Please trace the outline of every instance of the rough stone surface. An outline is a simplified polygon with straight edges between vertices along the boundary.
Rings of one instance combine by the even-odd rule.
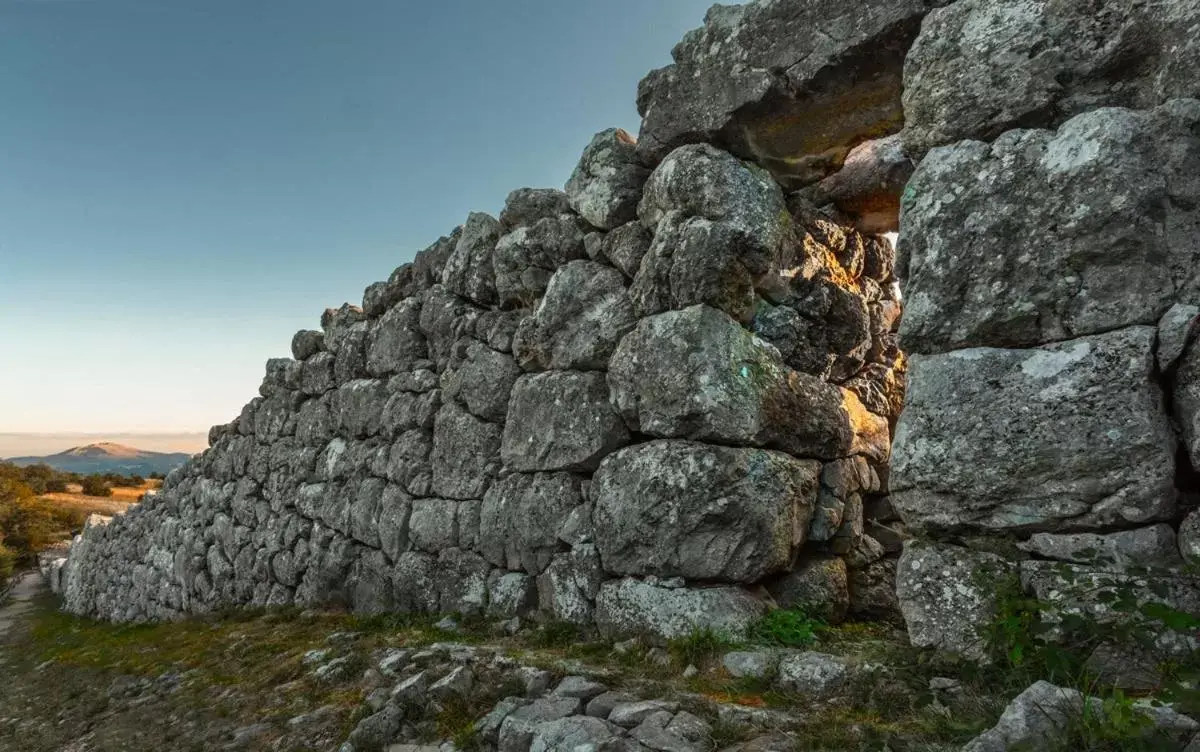
[[[1153,380],[1153,327],[1133,327],[1031,350],[973,349],[912,358],[906,408],[897,428],[890,480],[893,503],[910,526],[945,529],[1082,531],[1168,520],[1174,510],[1174,443],[1157,384]]]
[[[636,152],[636,141],[622,129],[610,129],[596,134],[588,146],[566,186],[571,207],[590,223],[598,228],[609,230],[636,218],[638,205],[649,170],[640,164]]]
[[[888,455],[886,421],[868,412],[852,394],[806,374],[793,371],[782,364],[778,351],[720,312],[704,305],[646,318],[618,345],[609,374],[614,402],[632,430],[665,438],[685,438],[731,444],[777,448],[797,456],[830,459],[861,453],[882,459]]]
[[[1098,333],[1136,324],[1154,325],[1175,302],[1196,302],[1200,294],[1200,253],[1194,241],[1200,221],[1200,100],[1177,100],[1151,111],[1104,109],[1080,115],[1056,131],[1012,130],[992,144],[966,141],[934,152],[921,162],[904,195],[902,249],[906,305],[900,340],[908,352],[930,353],[975,346],[1022,347]]]
[[[560,268],[551,279],[544,296],[531,317],[524,320],[516,334],[514,349],[520,365],[530,370],[601,370],[607,368],[609,360],[622,337],[633,328],[637,322],[622,274],[610,268],[590,261],[574,261]]]
[[[996,725],[963,747],[963,752],[1005,752],[1016,749],[1046,747],[1070,742],[1071,731],[1085,711],[1085,704],[1090,713],[1101,715],[1105,713],[1102,701],[1096,698],[1086,697],[1076,690],[1059,687],[1044,681],[1038,681],[1015,698],[1005,709]],[[1159,733],[1181,746],[1200,728],[1200,723],[1167,707],[1155,707],[1142,703],[1134,703],[1133,712],[1144,715],[1148,721],[1146,731]]]
[[[1200,306],[1181,304],[1177,303],[1166,312],[1158,323],[1158,340],[1156,348],[1156,357],[1159,370],[1165,373],[1175,366],[1190,344],[1200,326]]]
[[[513,390],[500,453],[507,467],[519,471],[594,470],[605,456],[629,442],[629,433],[609,403],[609,390],[603,373],[552,372],[525,376],[518,380]]]
[[[904,152],[900,135],[896,134],[882,139],[864,142],[849,152],[841,169],[820,182],[813,191],[813,201],[819,204],[832,203],[842,212],[852,217],[855,225],[862,232],[873,234],[896,232],[899,228],[900,197],[916,166]]]
[[[1192,0],[1171,0],[1149,3],[1123,2],[1099,7],[1088,1],[964,0],[930,13],[904,65],[905,144],[916,157],[932,147],[965,139],[989,140],[1014,127],[1051,127],[1079,113],[1103,106],[1150,107],[1172,98],[1200,96],[1200,86],[1192,73],[1200,62],[1200,47],[1191,31],[1200,21],[1200,5]]]
[[[896,588],[900,609],[906,622],[910,641],[917,647],[931,647],[979,660],[987,658],[980,629],[995,617],[995,585],[999,578],[1011,573],[1011,565],[994,555],[935,543],[913,541],[906,544],[898,565]]]
[[[733,587],[695,588],[669,588],[633,579],[622,579],[607,582],[601,586],[596,602],[596,624],[607,636],[650,634],[668,638],[685,637],[699,629],[706,628],[733,636],[743,634],[766,610],[765,605],[746,591]]]
[[[1036,533],[1021,548],[1044,558],[1077,563],[1092,564],[1101,568],[1121,571],[1133,568],[1174,568],[1182,565],[1175,531],[1168,524],[1158,524],[1147,527],[1107,534],[1082,533],[1068,534]]]
[[[819,465],[776,452],[720,447],[685,441],[656,441],[624,449],[606,459],[597,470],[590,493],[595,505],[595,527],[604,532],[597,539],[605,570],[620,575],[682,576],[688,579],[753,582],[789,566],[805,539],[811,508],[816,496]]]
[[[447,259],[443,272],[443,283],[447,290],[482,305],[496,302],[496,282],[493,259],[501,228],[499,222],[488,214],[472,213],[467,219],[454,250]]]
[[[704,27],[688,33],[673,52],[674,64],[650,73],[639,85],[638,107],[643,119],[637,150],[645,159],[656,162],[678,145],[700,141],[717,142],[745,157],[753,156],[788,181],[810,182],[839,165],[848,150],[862,140],[900,129],[904,119],[900,98],[904,54],[917,33],[923,14],[940,3],[935,0],[872,1],[849,4],[831,0],[800,3],[777,2],[715,7],[706,15]]]

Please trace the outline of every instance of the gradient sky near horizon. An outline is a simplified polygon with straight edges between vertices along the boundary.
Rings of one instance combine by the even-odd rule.
[[[470,210],[498,212],[509,189],[524,186],[562,186],[593,132],[615,125],[637,132],[636,84],[649,69],[669,63],[669,51],[687,29],[698,26],[711,0],[443,0],[421,3],[392,0],[0,0],[0,432],[155,432],[200,430],[231,419],[256,392],[266,358],[287,355],[294,330],[317,327],[323,308],[361,299],[362,289],[462,222]]]

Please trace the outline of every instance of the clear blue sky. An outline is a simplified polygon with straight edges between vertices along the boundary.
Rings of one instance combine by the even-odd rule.
[[[561,187],[593,132],[615,125],[637,132],[636,83],[649,69],[669,63],[669,51],[685,30],[699,25],[710,0],[435,0],[0,0],[0,431],[185,431],[229,420],[255,392],[267,357],[286,355],[293,331],[317,326],[323,308],[361,299],[361,290],[478,210],[498,212],[508,191],[524,185]]]

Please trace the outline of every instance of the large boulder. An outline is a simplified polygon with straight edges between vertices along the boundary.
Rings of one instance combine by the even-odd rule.
[[[766,612],[766,604],[741,588],[733,587],[689,588],[673,588],[635,579],[621,579],[604,582],[596,598],[596,625],[608,637],[627,635],[646,635],[666,639],[686,637],[703,628],[735,638],[743,635]]]
[[[1091,0],[961,0],[929,14],[905,62],[904,78],[905,144],[915,157],[934,147],[965,139],[989,140],[1014,127],[1052,127],[1077,114],[1103,106],[1150,107],[1172,98],[1200,96],[1200,80],[1193,74],[1200,64],[1200,43],[1192,32],[1200,19],[1200,2],[1189,0],[1122,1],[1099,6]]]
[[[912,358],[906,406],[897,425],[890,478],[893,503],[908,524],[919,528],[1069,532],[1128,526],[1170,519],[1174,510],[1174,439],[1154,377],[1154,327],[1134,327],[1029,350],[980,348]]]
[[[905,120],[900,98],[903,61],[924,14],[943,0],[872,0],[850,3],[839,0],[789,1],[714,6],[706,15],[704,28],[689,32],[673,51],[674,64],[651,72],[639,85],[638,107],[643,119],[637,149],[646,161],[656,162],[682,143],[713,142],[768,166],[785,181],[812,182],[838,166],[848,150],[863,140],[899,130]]]
[[[518,329],[514,342],[514,350],[520,364],[528,369],[567,370],[603,370],[621,338],[633,327],[636,321],[623,276],[612,268],[590,261],[573,261],[559,269],[551,279],[544,295],[531,317],[524,319]]]
[[[757,449],[739,449],[681,441],[655,441],[624,449],[607,458],[596,472],[590,492],[593,503],[597,542],[606,572],[621,575],[681,576],[693,580],[752,582],[789,567],[805,538],[818,485],[819,462],[797,460],[785,454]]]
[[[636,141],[622,129],[609,129],[596,134],[585,150],[566,187],[571,207],[592,225],[605,230],[612,229],[636,218],[637,207],[649,170],[639,163],[636,152]]]
[[[442,399],[457,400],[472,414],[482,419],[494,422],[503,421],[506,416],[511,389],[521,372],[511,355],[501,353],[475,341],[471,341],[466,346],[462,359],[441,374]]]
[[[629,432],[610,404],[609,389],[603,372],[549,372],[523,376],[517,381],[512,393],[501,448],[501,457],[506,467],[512,470],[526,472],[569,470],[591,471],[596,468],[604,457],[629,442]]]
[[[988,659],[984,630],[996,617],[997,583],[1015,572],[1013,566],[996,555],[932,542],[911,541],[906,544],[898,565],[895,585],[899,606],[907,626],[910,641],[915,647],[934,648],[976,660]]]
[[[862,453],[882,460],[887,456],[888,428],[885,420],[868,412],[851,392],[784,367],[778,351],[722,313],[705,305],[645,318],[619,345],[610,365],[609,378],[615,404],[633,431],[663,438],[683,438],[726,444],[777,448],[797,456],[831,459]]]
[[[788,235],[791,223],[780,186],[760,167],[743,162],[730,154],[707,144],[697,144],[676,149],[651,175],[647,183],[638,211],[643,224],[653,232],[671,212],[686,218],[699,218],[728,225],[730,232],[728,241],[740,261],[751,274],[760,275],[769,271]]]
[[[934,151],[919,166],[903,197],[901,252],[906,301],[900,340],[907,352],[932,353],[973,346],[1022,347],[1098,333],[1133,324],[1155,324],[1175,302],[1200,302],[1200,248],[1194,241],[1200,230],[1200,101],[1177,100],[1151,111],[1101,109],[1073,118],[1057,131],[1021,130],[1008,132],[993,144],[965,142]]]

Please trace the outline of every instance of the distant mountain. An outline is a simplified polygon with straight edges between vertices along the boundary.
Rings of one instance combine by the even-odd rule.
[[[82,474],[103,473],[115,473],[125,475],[148,475],[152,473],[166,473],[188,460],[190,455],[183,453],[164,453],[145,451],[119,444],[108,442],[102,442],[72,448],[60,453],[41,457],[20,457],[6,460],[19,466],[45,464],[58,470]]]

